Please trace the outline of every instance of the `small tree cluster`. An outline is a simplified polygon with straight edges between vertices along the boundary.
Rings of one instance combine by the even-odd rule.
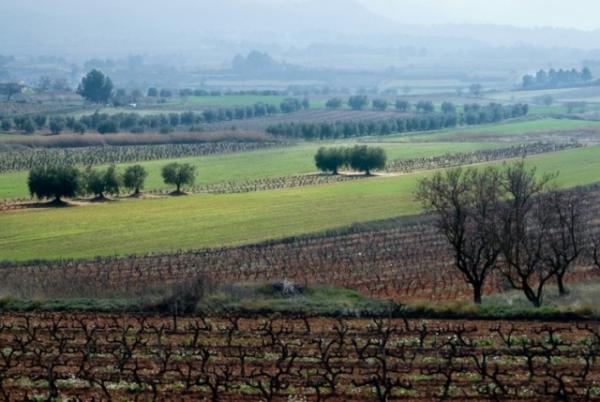
[[[140,191],[143,187],[147,172],[142,166],[136,165],[128,167],[122,176],[113,165],[104,170],[100,170],[89,168],[82,172],[78,168],[67,166],[47,166],[34,168],[29,172],[28,185],[31,196],[40,199],[54,199],[53,203],[62,204],[62,197],[74,197],[80,195],[93,195],[96,200],[102,200],[106,198],[106,194],[118,195],[122,187],[133,190],[135,195],[139,195]]]
[[[576,190],[566,191],[552,191],[550,184],[556,175],[537,176],[535,169],[527,169],[522,161],[502,168],[470,169],[455,168],[420,181],[417,196],[426,209],[436,213],[438,230],[446,237],[454,252],[455,266],[473,290],[475,303],[480,303],[485,282],[492,271],[497,270],[514,289],[521,290],[529,301],[538,308],[542,305],[545,285],[552,279],[556,281],[561,295],[567,293],[563,278],[586,247],[587,222],[583,218],[585,203],[584,193]]]
[[[380,169],[384,169],[387,159],[385,150],[378,147],[356,146],[352,148],[320,148],[315,156],[315,162],[318,169],[324,172],[330,172],[334,174],[338,174],[339,169],[343,167],[349,167],[353,170],[363,172],[370,176],[372,170]]]
[[[559,69],[560,70],[551,69],[547,71],[542,69],[538,71],[535,75],[528,74],[523,77],[522,84],[522,89],[543,89],[552,88],[573,86],[590,85],[593,81],[592,73],[588,67],[584,67],[581,71],[574,69],[567,70]]]

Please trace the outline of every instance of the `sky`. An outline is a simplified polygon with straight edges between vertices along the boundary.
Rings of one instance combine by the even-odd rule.
[[[550,26],[588,30],[600,29],[600,0],[448,0],[357,0],[373,11],[402,22],[422,24],[451,23],[487,23],[525,27]]]

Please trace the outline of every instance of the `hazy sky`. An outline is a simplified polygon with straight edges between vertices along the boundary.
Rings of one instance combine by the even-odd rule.
[[[447,0],[357,0],[374,11],[403,22],[410,22],[422,24],[449,23],[484,23],[505,24],[528,27],[537,26],[552,26],[574,28],[589,30],[600,29],[600,0]]]

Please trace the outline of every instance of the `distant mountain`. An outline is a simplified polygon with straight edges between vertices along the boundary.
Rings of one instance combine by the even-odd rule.
[[[54,54],[83,57],[99,56],[106,57],[136,53],[159,54],[205,54],[208,48],[221,62],[229,61],[235,54],[255,49],[277,54],[277,49],[308,46],[312,43],[356,44],[380,47],[415,46],[434,49],[441,51],[490,46],[510,46],[518,43],[550,48],[555,47],[590,49],[600,48],[600,31],[589,32],[571,29],[538,28],[532,29],[485,25],[441,25],[429,26],[400,23],[369,11],[354,0],[288,0],[277,2],[262,0],[72,0],[0,0],[0,54]]]
[[[384,18],[371,13],[352,0],[338,0],[295,2],[272,4],[256,1],[226,0],[143,0],[105,0],[96,2],[77,0],[1,0],[0,5],[0,52],[53,52],[60,49],[66,52],[153,52],[160,53],[187,50],[203,46],[198,41],[208,34],[215,35],[224,40],[252,41],[256,40],[276,42],[284,41],[303,32],[318,32],[328,39],[331,35],[361,32],[384,32],[393,29],[394,23]]]

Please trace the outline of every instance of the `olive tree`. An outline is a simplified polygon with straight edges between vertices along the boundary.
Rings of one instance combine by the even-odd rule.
[[[148,173],[141,165],[135,165],[127,168],[123,175],[123,183],[125,187],[134,191],[134,196],[138,196],[143,188],[144,187],[144,183]]]
[[[364,172],[369,176],[372,170],[385,168],[387,157],[384,148],[363,146],[356,146],[349,150],[348,159],[350,167],[354,170]]]
[[[95,200],[106,200],[105,193],[114,195],[119,193],[121,182],[121,178],[117,172],[114,164],[104,171],[94,170],[90,168],[87,169],[85,175],[85,186],[86,192],[95,196]]]
[[[320,170],[324,172],[332,172],[332,174],[337,175],[340,168],[343,166],[348,164],[348,153],[347,149],[343,148],[327,148],[321,147],[315,156],[315,161],[316,167]]]
[[[176,190],[172,195],[181,195],[185,194],[181,191],[182,186],[186,185],[190,186],[194,184],[195,180],[195,167],[189,164],[170,163],[162,168],[162,176],[165,183],[167,184],[176,185]]]
[[[35,196],[39,199],[43,199],[54,198],[53,204],[63,205],[62,197],[73,197],[77,195],[81,188],[80,173],[78,169],[68,166],[46,166],[33,168],[30,172],[28,179],[28,185],[31,196]]]

